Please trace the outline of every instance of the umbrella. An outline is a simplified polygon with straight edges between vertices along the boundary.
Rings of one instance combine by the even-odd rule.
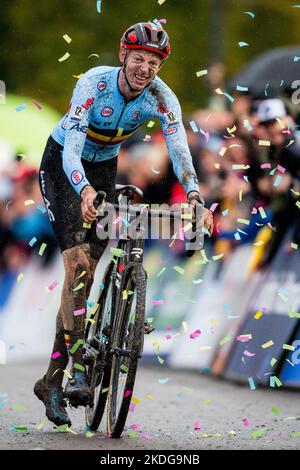
[[[15,153],[21,153],[26,155],[28,163],[38,166],[40,162],[47,139],[61,116],[57,112],[50,108],[33,101],[30,97],[26,97],[13,95],[6,95],[6,100],[5,104],[0,104],[0,142],[7,144],[12,148]]]
[[[244,87],[248,87],[250,94],[263,97],[262,95],[270,97],[280,91],[290,91],[294,80],[300,80],[300,46],[290,46],[273,49],[265,53],[260,55],[254,59],[239,73],[232,80],[229,85],[230,88],[236,90],[237,86]]]

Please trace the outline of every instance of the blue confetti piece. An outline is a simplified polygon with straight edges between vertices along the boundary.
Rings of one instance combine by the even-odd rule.
[[[87,300],[86,303],[89,308],[93,307],[95,304],[95,302],[90,300]]]
[[[296,62],[300,60],[300,57],[298,56],[294,56],[293,61]]]
[[[277,175],[275,180],[273,184],[274,187],[280,186],[279,185],[282,179],[282,176],[278,175]]]
[[[230,95],[228,93],[224,93],[224,97],[225,96],[233,103],[234,102],[234,98]]]
[[[241,41],[237,44],[239,44],[239,47],[244,47],[250,45],[248,43]]]
[[[248,91],[248,87],[241,86],[237,85],[236,88],[237,91],[241,91],[244,92]]]
[[[101,11],[101,0],[97,0],[97,4],[96,7],[97,5],[97,10],[100,15]]]
[[[190,121],[190,125],[193,131],[193,132],[197,133],[195,132],[199,132],[199,131],[195,122],[196,121]]]
[[[44,214],[46,212],[46,208],[40,204],[39,204],[35,207]]]
[[[242,240],[241,239],[241,238],[238,232],[237,231],[234,235],[234,238],[238,241]]]
[[[265,90],[264,94],[265,92],[265,96],[269,96],[267,94],[267,89],[269,85],[269,81],[266,85]]]
[[[300,8],[300,5],[294,5],[291,7],[296,8]]]
[[[169,378],[164,378],[166,379],[160,379],[157,381],[161,384],[166,384],[169,380]]]
[[[224,209],[226,210],[222,211],[222,216],[224,216],[228,215],[229,211],[228,209]]]
[[[19,105],[16,109],[17,112],[20,112],[24,110],[28,107],[27,104],[21,104],[23,105]]]
[[[37,241],[37,238],[35,237],[34,237],[29,241],[29,245],[32,247]]]
[[[243,179],[248,183],[249,183],[248,176],[247,175],[243,175]]]
[[[256,388],[254,381],[252,377],[248,377],[248,382],[251,390],[255,390]]]
[[[245,234],[243,235],[248,235],[248,234],[239,228],[236,230],[240,233]]]
[[[255,17],[255,14],[253,12],[247,11],[248,12],[244,12],[242,13],[247,14],[253,18]]]
[[[281,80],[280,87],[283,85],[284,81],[285,80]]]
[[[228,316],[232,315],[232,311],[231,307],[227,304],[223,304],[223,306]]]

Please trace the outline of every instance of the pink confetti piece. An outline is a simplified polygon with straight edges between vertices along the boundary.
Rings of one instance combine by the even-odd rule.
[[[128,390],[127,390],[124,395],[125,398],[131,395],[132,393],[132,391]]]
[[[143,141],[148,142],[152,141],[151,140],[151,136],[149,135],[145,135],[144,139],[143,140]]]
[[[112,223],[114,226],[115,224],[116,226],[117,222],[118,224],[121,218],[119,215]]]
[[[247,418],[244,418],[242,419],[244,427],[247,427],[249,424],[249,422]]]
[[[277,170],[282,173],[285,173],[286,170],[287,169],[278,164],[277,166]]]
[[[59,283],[58,281],[54,281],[48,286],[48,290],[52,291],[53,290],[56,288]]]
[[[179,239],[183,241],[184,239],[184,229],[182,226],[179,231]]]
[[[198,329],[199,330],[195,330],[192,334],[189,335],[190,339],[194,339],[198,337],[201,333],[202,332]]]
[[[86,308],[83,308],[76,310],[72,313],[74,313],[74,316],[79,316],[84,314],[86,310],[84,309]]]
[[[133,423],[130,427],[131,429],[136,430],[140,427],[140,425],[136,423]]]
[[[33,99],[32,100],[33,102],[40,111],[42,108],[42,107],[38,102]]]
[[[264,163],[259,166],[263,169],[270,169],[271,167],[271,163]]]
[[[157,20],[161,23],[167,24],[165,23],[167,23],[167,19],[163,19],[165,18]]]
[[[252,338],[248,335],[240,335],[236,337],[236,339],[237,341],[246,342],[250,340]]]
[[[213,203],[209,209],[211,212],[214,212],[217,207],[219,204],[220,203]]]
[[[152,300],[151,303],[153,305],[162,305],[164,304],[164,300]]]
[[[242,353],[245,355],[249,357],[252,357],[256,355],[255,353],[251,353],[250,351],[246,350]]]
[[[61,353],[59,352],[54,352],[51,356],[52,359],[55,359],[61,356]]]
[[[142,433],[142,438],[145,440],[151,440],[153,437],[151,435],[144,433]]]
[[[171,326],[169,325],[167,325],[166,328],[167,331],[170,331],[171,330]]]
[[[129,411],[132,412],[134,412],[136,405],[133,403],[131,403],[129,407]]]
[[[165,339],[168,340],[172,339],[172,336],[171,335],[167,335],[166,334]]]
[[[251,210],[251,214],[257,214],[258,211],[257,208],[253,207],[252,212]]]
[[[199,423],[197,422],[195,423],[194,424],[194,430],[201,430],[201,427]]]

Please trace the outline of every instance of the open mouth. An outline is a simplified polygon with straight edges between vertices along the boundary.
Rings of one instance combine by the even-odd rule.
[[[142,77],[138,75],[135,74],[134,76],[135,80],[137,83],[142,85],[146,83],[148,79],[149,78],[143,77]]]

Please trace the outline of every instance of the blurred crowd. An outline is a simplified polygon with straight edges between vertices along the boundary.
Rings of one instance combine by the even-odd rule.
[[[300,119],[298,109],[284,94],[268,96],[254,96],[248,92],[232,91],[232,99],[215,93],[216,88],[224,89],[223,78],[224,72],[222,64],[213,64],[208,75],[207,102],[205,108],[197,110],[190,116],[183,116],[189,146],[206,206],[214,212],[215,231],[208,244],[215,253],[223,253],[223,260],[227,259],[235,248],[241,244],[250,243],[263,247],[259,265],[265,265],[272,259],[286,230],[292,225],[296,227],[293,239],[294,244],[300,244],[299,208],[296,204],[300,193]],[[42,264],[50,263],[57,247],[40,192],[38,178],[38,169],[29,166],[23,156],[17,155],[9,161],[5,160],[5,144],[0,142],[0,307],[5,303],[11,287],[31,256],[39,256]],[[150,128],[140,129],[121,149],[118,161],[118,183],[136,185],[144,191],[143,203],[170,204],[186,202],[186,197],[174,174],[159,123],[155,124],[150,136],[145,133]],[[178,256],[184,256],[184,250],[176,247]],[[41,252],[42,243],[47,246]]]

